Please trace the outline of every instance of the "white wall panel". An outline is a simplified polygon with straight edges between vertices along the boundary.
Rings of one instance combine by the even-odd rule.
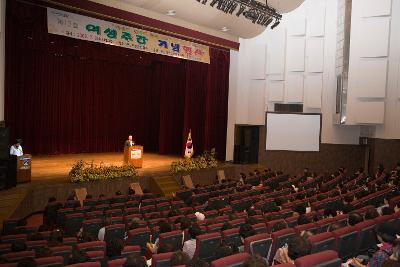
[[[306,76],[304,84],[304,105],[308,108],[321,108],[321,104],[323,85],[323,75],[321,74],[310,74]]]
[[[316,37],[312,38],[308,38],[307,40],[306,49],[306,70],[309,72],[323,72],[324,66],[324,38],[320,37]]]
[[[306,24],[307,28],[307,36],[324,36],[325,32],[325,20],[326,4],[325,0],[311,0],[313,1],[309,1],[307,8],[307,20]]]
[[[295,17],[297,18],[293,18],[290,22],[290,27],[288,27],[288,35],[293,36],[304,36],[306,33],[306,21],[305,17]]]
[[[359,62],[359,71],[357,87],[354,88],[358,98],[383,98],[386,96],[387,74],[388,61],[387,58],[361,58]]]
[[[270,80],[277,81],[284,81],[285,79],[285,74],[270,74],[272,75],[268,75],[268,79]]]
[[[392,0],[363,0],[363,8],[361,14],[364,17],[382,16],[391,14],[391,10]]]
[[[277,29],[269,33],[271,37],[270,38],[267,45],[267,63],[266,74],[282,74],[285,72],[286,46],[286,29],[282,27],[281,29]]]
[[[276,81],[270,80],[269,79],[267,88],[268,94],[268,101],[273,102],[283,102],[284,100],[284,81]]]
[[[305,37],[297,37],[289,36],[287,42],[287,56],[286,60],[287,64],[287,70],[290,71],[304,71],[305,67]]]
[[[285,86],[285,90],[286,94],[285,98],[286,102],[291,103],[299,103],[303,102],[303,95],[304,81],[304,77],[303,73],[288,73],[286,77]]]
[[[265,122],[265,96],[264,98],[265,90],[265,81],[263,80],[251,80],[250,83],[250,87],[248,93],[248,124],[255,125],[263,125]]]
[[[359,48],[360,57],[381,57],[388,56],[389,43],[390,27],[390,17],[375,17],[371,18],[362,18],[360,23]]]
[[[262,44],[253,44],[250,48],[252,52],[250,58],[251,56],[250,71],[250,79],[261,79],[261,80],[265,79],[266,67],[266,45]]]
[[[356,115],[356,123],[361,124],[382,124],[384,121],[384,117],[385,103],[383,102],[358,102],[357,105],[357,109],[358,111]]]

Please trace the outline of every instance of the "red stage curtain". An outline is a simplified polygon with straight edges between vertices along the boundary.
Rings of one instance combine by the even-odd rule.
[[[129,133],[133,133],[137,143],[144,145],[146,151],[152,151],[164,154],[181,154],[183,145],[186,141],[188,130],[192,128],[192,135],[197,154],[215,147],[220,159],[225,159],[227,109],[229,78],[229,51],[210,48],[211,64],[205,64],[89,42],[48,34],[46,12],[44,8],[13,1],[7,1],[6,34],[6,59],[5,114],[6,124],[11,128],[12,136],[24,138],[24,151],[35,154],[46,154],[121,151],[123,142]]]

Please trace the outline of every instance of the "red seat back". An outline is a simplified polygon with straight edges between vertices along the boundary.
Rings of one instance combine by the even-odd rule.
[[[336,247],[336,240],[334,235],[330,232],[323,232],[325,233],[320,233],[315,235],[311,235],[308,239],[311,245],[311,253],[315,253],[327,250],[334,250]]]
[[[99,262],[87,262],[83,263],[79,263],[70,265],[66,265],[66,267],[101,267],[101,263]]]
[[[261,233],[263,234],[258,234],[245,238],[244,243],[244,252],[248,253],[252,255],[259,255],[267,259],[269,258],[270,253],[272,246],[272,239],[269,234],[265,233]]]
[[[205,234],[197,236],[196,239],[196,249],[194,255],[194,257],[198,257],[203,260],[209,260],[213,259],[215,251],[220,247],[221,241],[221,234],[219,233],[208,233],[210,234]]]
[[[295,263],[296,267],[310,267],[314,266],[325,267],[341,267],[341,260],[338,256],[337,251],[328,250],[326,251],[325,251],[309,255],[301,257],[295,260]]]
[[[47,257],[39,258],[35,259],[35,261],[38,267],[43,266],[63,266],[64,264],[64,258],[60,256],[53,256],[51,257]]]
[[[77,248],[82,251],[105,251],[106,247],[106,242],[102,241],[93,241],[91,242],[86,242],[77,244]]]
[[[165,263],[170,261],[170,259],[173,254],[173,252],[169,252],[167,253],[163,253],[153,254],[152,257],[152,263],[151,267],[165,266],[166,265]]]
[[[34,258],[35,256],[35,252],[33,251],[22,251],[20,252],[12,252],[4,254],[3,257],[7,259],[9,261],[13,262],[17,262],[25,258]]]
[[[250,256],[250,254],[243,252],[244,253],[240,253],[225,257],[219,259],[211,262],[211,267],[222,267],[237,266],[242,266],[246,258]]]

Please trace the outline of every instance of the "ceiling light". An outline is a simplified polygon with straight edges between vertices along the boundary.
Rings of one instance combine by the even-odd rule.
[[[226,32],[230,30],[230,29],[224,26],[224,27],[221,28],[222,33],[223,32]]]
[[[176,11],[174,10],[170,10],[165,14],[168,16],[175,16],[176,15]]]
[[[257,0],[210,0],[210,6],[216,8],[221,11],[227,14],[233,14],[235,11],[235,14],[238,18],[242,15],[247,19],[251,21],[252,23],[267,27],[275,20],[275,23],[270,27],[273,29],[278,26],[282,17],[276,10],[268,5],[266,0],[265,4]],[[204,5],[208,4],[208,0],[195,0]]]

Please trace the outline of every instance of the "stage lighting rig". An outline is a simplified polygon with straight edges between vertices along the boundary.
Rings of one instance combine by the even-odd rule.
[[[282,15],[277,12],[274,8],[270,7],[266,0],[265,4],[257,0],[195,0],[204,5],[207,5],[208,2],[210,6],[223,12],[232,15],[236,11],[235,15],[238,17],[243,16],[250,21],[255,24],[261,25],[267,27],[273,22],[271,29],[273,29],[279,25]]]

